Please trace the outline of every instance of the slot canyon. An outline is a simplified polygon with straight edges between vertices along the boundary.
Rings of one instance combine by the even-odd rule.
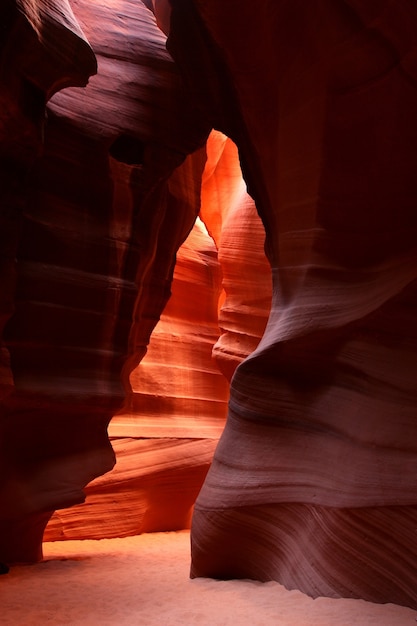
[[[417,608],[417,8],[411,0],[82,0],[3,0],[0,9],[1,101],[0,122],[0,564],[40,562],[43,541],[111,538],[191,528],[191,578],[271,580],[314,597],[353,598]]]

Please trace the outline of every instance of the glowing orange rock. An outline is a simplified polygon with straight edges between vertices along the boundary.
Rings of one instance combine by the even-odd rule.
[[[152,334],[146,355],[130,377],[132,389],[128,396],[123,413],[115,416],[109,426],[109,433],[117,460],[116,469],[86,486],[86,504],[59,511],[54,514],[45,532],[45,539],[117,537],[158,530],[173,530],[190,527],[192,507],[208,470],[217,441],[223,429],[227,407],[228,383],[217,368],[212,356],[213,345],[218,337],[217,312],[221,276],[215,247],[203,224],[198,220],[187,239],[178,251],[172,286],[172,295]]]
[[[224,291],[219,312],[219,325],[221,329],[221,335],[213,350],[213,354],[219,367],[229,381],[238,364],[256,348],[265,329],[270,310],[272,286],[270,266],[265,256],[264,249],[265,231],[252,199],[246,191],[246,185],[242,177],[237,149],[232,141],[220,133],[213,131],[209,137],[207,145],[208,158],[203,177],[201,215],[214,238],[218,247],[223,279],[222,283]]]

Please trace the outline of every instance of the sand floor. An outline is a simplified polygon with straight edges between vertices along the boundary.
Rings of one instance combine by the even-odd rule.
[[[155,533],[126,538],[95,541],[69,541],[44,544],[44,562],[34,565],[13,566],[9,574],[0,576],[0,622],[2,626],[86,625],[143,626],[205,625],[218,626],[270,626],[416,626],[417,612],[410,609],[390,604],[378,605],[359,600],[336,600],[321,598],[313,600],[297,591],[288,591],[276,582],[262,583],[251,581],[216,581],[209,579],[189,580],[189,532],[184,531],[175,533]]]

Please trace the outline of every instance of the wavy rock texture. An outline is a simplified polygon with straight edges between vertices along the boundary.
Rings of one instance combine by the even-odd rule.
[[[203,174],[201,217],[215,238],[216,246],[199,219],[178,252],[171,290],[172,294],[152,334],[146,354],[130,377],[132,392],[128,395],[123,411],[113,418],[109,426],[109,434],[116,453],[117,465],[113,471],[86,486],[86,504],[55,512],[43,535],[48,541],[63,538],[113,537],[155,530],[170,530],[189,527],[191,510],[209,467],[215,447],[224,427],[229,387],[216,364],[227,374],[255,348],[265,327],[270,305],[270,268],[263,253],[264,230],[242,178],[236,146],[222,134],[213,132],[207,142],[207,160]],[[222,284],[228,295],[221,297],[219,306]],[[160,457],[165,459],[161,469]]]
[[[67,539],[100,539],[108,537],[121,537],[150,532],[186,529],[190,527],[194,503],[206,475],[217,443],[217,439],[174,438],[170,436],[150,438],[112,438],[111,442],[118,461],[113,471],[96,479],[85,487],[86,503],[55,512],[45,529],[43,541],[53,541]]]
[[[232,144],[219,136],[212,138],[204,178],[202,215],[219,250],[226,294],[219,321],[225,333],[214,350],[219,365],[232,382],[226,427],[195,508],[192,533],[192,576],[270,578],[313,595],[350,596],[417,607],[417,486],[416,198],[417,12],[412,0],[269,1],[173,0],[162,0],[103,2],[52,0],[6,0],[0,9],[1,107],[0,119],[1,236],[0,373],[2,412],[0,418],[0,561],[39,559],[41,535],[53,509],[83,501],[85,483],[111,468],[115,458],[105,428],[126,394],[132,405],[138,400],[153,419],[154,362],[166,358],[156,336],[148,365],[131,376],[146,351],[150,335],[168,299],[176,252],[192,227],[199,208],[206,151],[200,150],[212,126],[231,138],[238,147],[245,179],[265,228],[267,257],[272,268],[271,312],[264,333],[269,279],[259,245],[264,233],[238,175]],[[193,499],[206,473],[215,439],[206,437],[222,420],[202,392],[203,420],[173,440],[160,430],[156,438],[140,439],[126,431],[112,440],[120,458],[119,468],[90,485],[94,514],[85,522],[89,533],[96,532],[95,517],[115,499],[124,512],[131,497],[138,514],[114,530],[120,534],[160,528],[169,516],[173,528],[189,524]],[[56,515],[50,525],[51,536],[71,536],[80,510],[75,506],[67,521]],[[184,428],[182,401],[164,379],[165,393],[176,428]],[[186,92],[149,8],[153,9],[190,90]],[[191,368],[200,389],[225,389],[210,369],[210,385]],[[97,67],[88,40],[97,55],[98,71],[86,88],[56,92],[71,85],[83,86]],[[251,260],[237,273],[235,264],[245,248],[251,250]],[[206,328],[212,342],[215,334],[212,298]],[[206,239],[202,265],[215,265]],[[115,476],[125,497],[115,498],[112,483]],[[262,333],[261,341],[249,358],[243,359]],[[132,391],[129,379],[145,385]],[[50,103],[45,126],[45,102],[55,94]]]
[[[201,216],[216,242],[219,252],[218,256],[222,272],[223,295],[218,317],[221,334],[213,349],[213,355],[219,368],[225,376],[230,381],[238,364],[256,348],[264,332],[271,306],[271,269],[264,252],[265,230],[257,212],[252,198],[247,193],[240,166],[236,145],[223,134],[213,131],[208,138],[207,147],[207,161],[203,176]]]
[[[0,40],[1,107],[0,120],[0,316],[0,398],[1,402],[0,415],[0,560],[39,559],[42,533],[49,514],[44,512],[43,501],[44,497],[41,476],[48,461],[38,464],[37,471],[32,473],[31,461],[34,455],[42,455],[44,434],[41,422],[37,436],[33,439],[31,429],[26,430],[25,401],[20,394],[19,372],[14,369],[14,351],[3,335],[5,327],[15,308],[16,281],[19,277],[19,266],[16,262],[21,234],[22,216],[26,208],[28,174],[41,150],[45,121],[45,100],[61,88],[71,85],[85,85],[90,75],[96,71],[96,59],[67,2],[63,1],[58,12],[56,3],[40,0],[34,3],[5,0],[0,10],[1,31]],[[40,410],[40,403],[38,399],[29,409],[33,416]],[[40,451],[33,452],[37,444]],[[34,499],[32,491],[38,492]]]
[[[58,511],[51,518],[44,535],[45,540],[117,537],[152,531],[189,528],[192,507],[206,475],[225,420],[229,385],[212,360],[212,348],[219,335],[217,320],[221,275],[215,246],[202,223],[198,219],[190,234],[178,251],[171,289],[172,294],[151,337],[146,355],[130,377],[132,389],[126,400],[123,412],[114,417],[109,426],[109,433],[117,462],[115,469],[86,486],[86,504]]]
[[[416,410],[417,338],[416,159],[417,155],[416,14],[414,3],[374,2],[267,2],[249,3],[194,0],[173,0],[169,48],[185,74],[199,105],[215,126],[237,143],[245,176],[266,229],[266,247],[273,274],[272,311],[263,337],[255,352],[238,367],[232,381],[228,421],[195,509],[192,532],[192,576],[238,576],[278,580],[312,595],[356,596],[379,602],[395,602],[417,607],[417,541],[414,533],[417,521],[417,415]]]
[[[45,524],[54,509],[82,502],[85,483],[112,468],[115,455],[108,441],[107,424],[129,389],[129,375],[145,352],[149,337],[169,296],[176,251],[191,229],[198,211],[205,152],[197,149],[203,145],[209,130],[189,108],[183,87],[152,14],[142,3],[122,1],[116,14],[113,3],[71,2],[72,8],[96,55],[99,70],[86,89],[74,88],[55,95],[49,104],[42,156],[33,165],[23,201],[16,195],[15,163],[29,143],[30,156],[40,144],[45,98],[69,83],[83,85],[95,67],[95,58],[75,23],[65,1],[19,4],[20,11],[33,11],[25,17],[10,2],[10,39],[6,39],[3,56],[17,67],[10,79],[12,93],[5,92],[5,102],[22,102],[22,110],[11,107],[22,144],[16,159],[6,151],[4,172],[13,185],[7,223],[14,235],[6,241],[6,264],[17,258],[16,288],[10,281],[2,320],[11,316],[4,335],[13,374],[14,390],[3,404],[2,433],[1,537],[0,561],[29,560],[40,556],[40,541]],[[31,80],[40,94],[37,109],[18,92]],[[42,54],[51,55],[56,76],[50,73],[49,62],[30,64]],[[20,202],[20,232],[14,231],[14,206]],[[20,48],[28,49],[29,66],[21,68]],[[5,351],[5,384],[8,392],[12,382]],[[39,112],[35,122],[26,119],[27,110]],[[14,143],[8,126],[5,140]],[[11,44],[21,35],[21,48]],[[22,32],[12,30],[22,23]]]
[[[109,431],[111,436],[155,436],[206,437],[218,439],[223,429],[227,408],[229,385],[219,371],[212,357],[212,349],[219,336],[218,317],[218,303],[221,290],[221,270],[217,257],[217,250],[203,223],[198,219],[187,239],[178,251],[171,290],[172,294],[151,337],[146,355],[130,377],[132,393],[127,399],[124,413],[113,418]]]

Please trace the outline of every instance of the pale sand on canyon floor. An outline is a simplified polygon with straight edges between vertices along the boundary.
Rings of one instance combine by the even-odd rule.
[[[190,552],[188,531],[177,532],[148,534],[120,539],[57,542],[44,544],[44,562],[34,565],[22,565],[11,568],[10,573],[0,577],[0,621],[3,626],[38,626],[50,624],[133,626],[137,624],[148,626],[200,625],[221,626],[261,625],[288,626],[408,626],[416,624],[416,611],[391,604],[378,605],[360,600],[319,598],[314,600],[296,591],[288,591],[276,582],[262,583],[247,580],[217,581],[209,579],[189,579]]]

